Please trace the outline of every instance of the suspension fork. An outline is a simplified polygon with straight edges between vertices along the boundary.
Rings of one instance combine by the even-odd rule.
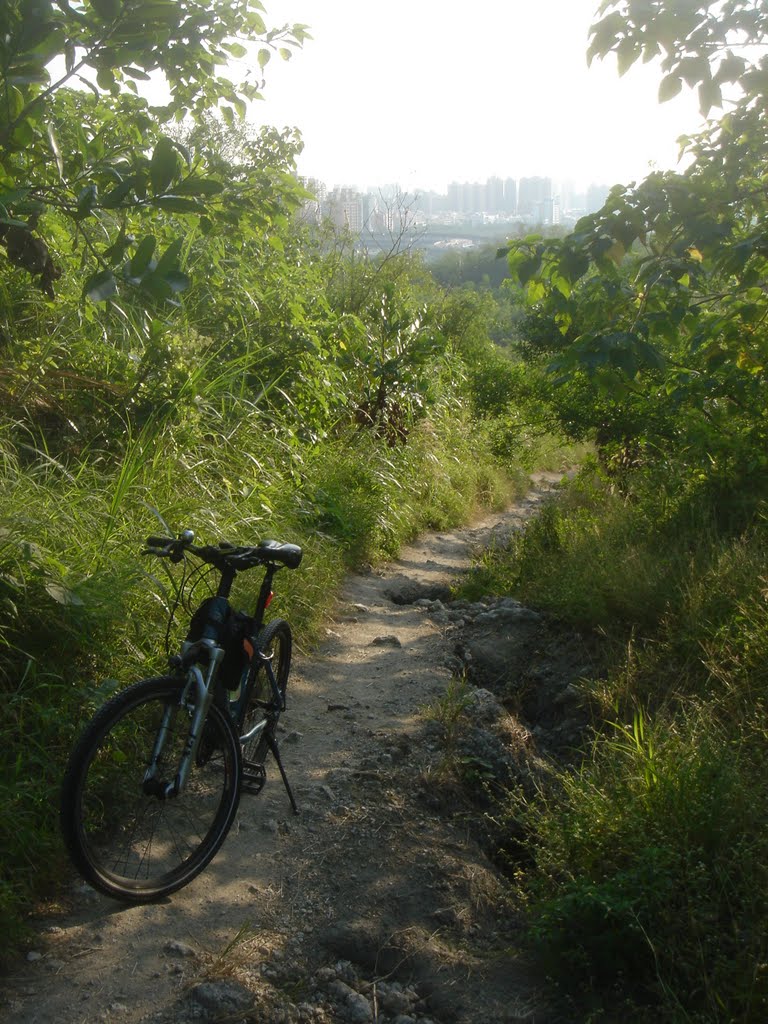
[[[158,728],[149,764],[145,773],[142,787],[145,794],[165,799],[177,796],[185,785],[198,750],[207,717],[214,698],[215,688],[213,684],[225,653],[222,648],[211,646],[209,653],[209,660],[205,677],[199,665],[193,664],[188,669],[187,680],[178,705],[167,705]],[[169,735],[172,720],[179,708],[191,695],[194,709],[175,777],[171,782],[163,782],[159,776],[159,762]]]

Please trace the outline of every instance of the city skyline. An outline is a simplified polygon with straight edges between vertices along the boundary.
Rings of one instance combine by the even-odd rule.
[[[435,254],[441,249],[455,244],[465,248],[488,242],[491,231],[500,238],[522,227],[572,227],[580,217],[600,209],[607,195],[608,185],[593,185],[580,192],[566,183],[555,191],[552,178],[535,176],[516,179],[494,177],[483,183],[453,183],[445,192],[401,193],[394,184],[388,188],[359,191],[349,186],[330,187],[315,179],[301,179],[312,197],[303,203],[302,217],[307,223],[319,225],[327,221],[357,238],[367,247],[367,240],[399,236],[409,248],[415,243],[423,252]]]

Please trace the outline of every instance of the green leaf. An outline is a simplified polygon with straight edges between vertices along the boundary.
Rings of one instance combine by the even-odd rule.
[[[156,271],[151,274],[146,276],[141,283],[142,289],[149,293],[155,298],[159,300],[169,299],[173,294],[173,289],[163,276],[158,275]]]
[[[708,81],[711,77],[711,73],[708,59],[703,55],[685,56],[680,62],[677,70],[688,86],[692,88],[701,82]]]
[[[134,67],[129,66],[122,68],[123,73],[134,79],[142,81],[150,81],[151,77],[146,72]]]
[[[533,255],[519,263],[516,269],[517,275],[521,285],[525,285],[540,271],[542,260],[540,255]]]
[[[729,52],[719,66],[714,78],[719,85],[726,82],[737,82],[744,73],[746,68],[746,63],[744,59]]]
[[[97,83],[99,87],[106,91],[111,91],[117,88],[117,85],[115,77],[112,71],[108,68],[100,68],[97,73]]]
[[[140,278],[144,273],[149,265],[156,246],[156,240],[154,236],[146,236],[139,244],[133,257],[130,262],[129,271],[131,277]]]
[[[76,219],[83,219],[89,216],[92,212],[97,199],[98,193],[96,184],[89,184],[82,189],[77,198]]]
[[[167,248],[158,262],[155,273],[161,276],[165,276],[170,271],[178,269],[179,260],[183,243],[183,239],[177,239]]]
[[[184,196],[211,196],[219,194],[224,190],[225,186],[222,182],[208,178],[200,178],[190,177],[179,183],[174,186],[174,194]]]
[[[617,45],[617,40],[626,29],[626,23],[622,15],[618,12],[613,12],[590,29],[591,39],[588,51],[588,62],[590,63],[595,56],[604,56]]]
[[[261,69],[263,70],[269,62],[271,58],[271,51],[268,49],[260,49],[258,55],[258,62]]]
[[[12,85],[18,86],[31,85],[42,85],[47,86],[50,82],[50,75],[45,69],[33,64],[15,66],[5,77],[5,81]]]
[[[584,275],[589,268],[589,259],[586,253],[579,250],[567,248],[563,250],[560,256],[559,267],[560,274],[568,281],[572,284]]]
[[[656,347],[638,338],[635,343],[638,353],[646,364],[650,367],[659,371],[663,371],[666,367],[666,361],[662,353]]]
[[[29,225],[24,221],[10,216],[6,208],[0,204],[0,224],[27,229]]]
[[[102,207],[106,209],[112,209],[117,208],[130,193],[134,186],[134,179],[131,177],[121,182],[103,197],[101,203]]]
[[[641,44],[630,38],[625,38],[619,44],[616,50],[617,56],[617,65],[620,76],[623,76],[642,54],[642,48]]]
[[[150,183],[152,191],[155,196],[166,191],[168,187],[177,175],[179,162],[179,154],[172,141],[166,137],[162,137],[155,146],[150,163]]]
[[[703,117],[707,117],[712,107],[722,107],[722,96],[720,87],[714,80],[706,80],[701,83],[698,90],[700,111]]]
[[[75,592],[66,587],[62,584],[50,579],[45,585],[45,590],[52,599],[62,605],[74,605],[81,606],[85,603]]]
[[[20,148],[27,147],[31,147],[40,139],[40,133],[35,130],[29,120],[26,119],[19,122],[14,130],[12,138],[13,142]]]
[[[86,282],[83,289],[83,297],[87,297],[91,301],[95,303],[107,300],[118,293],[117,284],[114,273],[110,270],[103,270],[92,275]]]
[[[0,204],[8,207],[24,201],[31,192],[31,188],[21,188],[10,191],[0,192]]]
[[[187,289],[191,282],[190,278],[182,272],[177,270],[171,270],[164,274],[164,279],[174,293],[178,293]]]
[[[667,75],[662,81],[659,88],[658,96],[659,102],[665,102],[671,99],[675,96],[679,94],[682,88],[682,78],[675,75]]]
[[[94,10],[100,18],[106,21],[113,21],[119,15],[121,6],[121,0],[90,0],[90,3]]]
[[[167,195],[158,197],[152,200],[153,205],[161,209],[179,213],[198,213],[205,212],[206,206],[195,199],[172,195]]]
[[[118,236],[114,243],[102,254],[102,258],[106,261],[114,265],[120,261],[129,247],[133,244],[134,240],[133,236],[127,235],[124,225],[120,231]]]

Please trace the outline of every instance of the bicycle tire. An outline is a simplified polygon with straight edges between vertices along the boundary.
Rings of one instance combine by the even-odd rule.
[[[255,641],[256,650],[271,658],[272,669],[280,696],[280,702],[278,707],[265,667],[260,665],[250,685],[240,726],[241,736],[246,735],[266,718],[267,723],[262,731],[253,739],[242,743],[243,760],[252,765],[263,765],[269,751],[270,737],[274,736],[280,714],[285,702],[292,650],[292,637],[289,622],[276,618],[264,627]]]
[[[227,713],[212,703],[200,747],[185,785],[178,795],[166,798],[147,793],[144,781],[163,714],[169,710],[168,734],[157,766],[168,771],[162,782],[174,780],[182,750],[187,740],[193,702],[187,697],[184,678],[168,676],[136,682],[99,709],[74,748],[62,783],[61,826],[66,847],[78,871],[97,890],[128,903],[149,902],[169,894],[188,884],[213,858],[226,837],[236,813],[240,797],[241,759],[239,738]]]

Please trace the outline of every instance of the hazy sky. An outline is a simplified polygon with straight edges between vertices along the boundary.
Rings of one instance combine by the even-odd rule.
[[[598,0],[388,0],[375,4],[359,0],[264,0],[269,25],[306,22],[314,38],[287,63],[274,59],[267,68],[266,99],[249,116],[258,123],[298,126],[306,142],[299,169],[330,184],[376,185],[395,182],[403,186],[444,189],[448,182],[538,174],[611,184],[643,177],[651,167],[674,168],[678,150],[675,138],[700,126],[695,99],[689,92],[662,106],[656,102],[660,73],[654,65],[635,68],[620,79],[611,60],[586,66],[587,35]]]

